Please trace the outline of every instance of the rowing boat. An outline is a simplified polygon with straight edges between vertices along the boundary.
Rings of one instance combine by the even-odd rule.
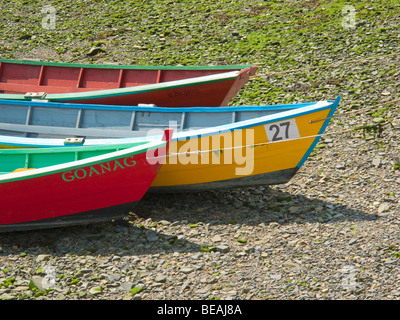
[[[3,148],[24,147],[64,147],[74,145],[97,145],[126,142],[146,139],[150,141],[159,137],[165,128],[172,127],[175,133],[170,145],[167,160],[148,191],[174,192],[207,190],[226,187],[230,188],[285,183],[290,180],[304,163],[318,142],[325,130],[340,101],[339,97],[333,101],[323,101],[281,105],[263,106],[247,106],[208,108],[195,107],[185,108],[95,106],[31,102],[18,105],[21,117],[10,125],[11,111],[17,102],[3,102],[0,106],[0,144]],[[34,137],[25,137],[26,133]]]
[[[0,150],[0,231],[16,231],[72,225],[103,221],[120,217],[127,214],[128,210],[141,199],[150,186],[161,167],[162,161],[152,162],[147,160],[149,155],[153,158],[164,154],[172,132],[166,131],[164,141],[156,140],[119,145],[115,144],[111,145],[85,146],[66,148],[52,148],[6,149]]]
[[[133,66],[80,64],[0,59],[0,99],[9,99],[22,101],[35,99],[59,102],[94,104],[123,105],[155,104],[161,107],[179,107],[202,106],[210,107],[227,105],[257,70],[257,66],[245,65],[217,66]]]

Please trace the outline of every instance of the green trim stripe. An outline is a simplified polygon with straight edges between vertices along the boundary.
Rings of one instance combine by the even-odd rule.
[[[231,70],[236,69],[238,70],[247,68],[253,65],[214,65],[206,66],[208,65],[192,66],[166,66],[134,65],[122,65],[104,64],[100,65],[94,64],[63,63],[55,62],[49,62],[30,60],[20,60],[0,59],[0,63],[9,63],[31,65],[39,65],[59,67],[68,67],[85,68],[108,69],[126,69],[149,70]]]

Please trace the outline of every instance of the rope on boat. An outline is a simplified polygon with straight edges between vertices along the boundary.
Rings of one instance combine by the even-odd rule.
[[[361,125],[360,127],[331,132],[327,132],[320,134],[313,135],[295,138],[282,140],[283,141],[273,141],[254,144],[248,145],[216,149],[204,150],[198,150],[187,152],[173,153],[169,153],[166,155],[153,157],[149,157],[146,159],[159,159],[184,155],[186,156],[195,154],[202,156],[206,153],[216,152],[220,153],[229,150],[248,148],[255,148],[255,147],[268,145],[276,143],[288,142],[293,141],[305,139],[321,137],[331,135],[336,135],[348,133],[356,130],[365,129]],[[378,124],[381,125],[383,124]]]
[[[248,145],[243,145],[232,147],[222,148],[218,149],[202,150],[189,151],[189,152],[168,153],[167,155],[153,157],[149,157],[146,159],[160,159],[169,157],[173,157],[183,155],[187,156],[190,155],[198,155],[203,156],[203,154],[208,153],[214,152],[214,153],[218,152],[219,153],[230,150],[248,148],[255,148],[255,147],[268,145],[276,143],[288,142],[293,141],[305,139],[321,137],[329,135],[333,135],[342,134],[350,132],[354,132],[354,130],[360,128],[353,128],[339,131],[331,132],[327,132],[320,134],[306,136],[276,141],[271,141],[260,143]]]
[[[346,61],[339,61],[328,64],[321,65],[317,66],[306,67],[297,69],[293,69],[281,71],[273,72],[268,72],[261,74],[256,74],[249,77],[253,78],[256,77],[260,77],[272,75],[277,75],[282,74],[299,72],[316,69],[323,68],[352,63],[363,62],[371,60],[385,58],[393,56],[400,55],[400,52],[395,52],[397,53],[394,53],[383,55],[369,57],[361,59],[350,60]]]

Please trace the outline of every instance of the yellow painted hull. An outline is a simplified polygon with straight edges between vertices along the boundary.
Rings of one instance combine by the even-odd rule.
[[[169,155],[166,162],[162,167],[152,185],[151,189],[163,189],[164,187],[182,189],[201,184],[207,184],[226,180],[246,178],[248,180],[259,175],[266,175],[281,171],[286,172],[297,167],[312,145],[320,131],[326,121],[313,121],[326,119],[331,109],[328,109],[296,117],[284,121],[294,121],[298,131],[294,138],[281,139],[274,141],[267,134],[267,129],[264,124],[253,127],[238,130],[234,133],[231,132],[181,141],[171,141]],[[275,133],[276,127],[286,131],[286,125],[280,127],[276,125],[270,133]],[[281,120],[274,124],[281,124]],[[273,124],[269,124],[269,130]]]

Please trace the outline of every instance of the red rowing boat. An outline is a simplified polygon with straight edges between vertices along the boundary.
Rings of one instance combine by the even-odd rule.
[[[227,105],[259,67],[248,65],[215,66],[147,66],[94,65],[88,64],[55,63],[34,61],[6,60],[0,59],[0,99],[17,100],[24,100],[39,99],[56,102],[65,102],[90,104],[123,105],[154,104],[160,107],[223,106]]]
[[[121,217],[127,214],[130,208],[143,197],[157,175],[163,161],[154,161],[154,156],[165,160],[166,149],[172,135],[172,129],[166,129],[163,140],[150,142],[146,141],[122,145],[110,145],[90,147],[19,149],[0,150],[0,231],[15,231],[64,226],[68,225],[97,222]]]

